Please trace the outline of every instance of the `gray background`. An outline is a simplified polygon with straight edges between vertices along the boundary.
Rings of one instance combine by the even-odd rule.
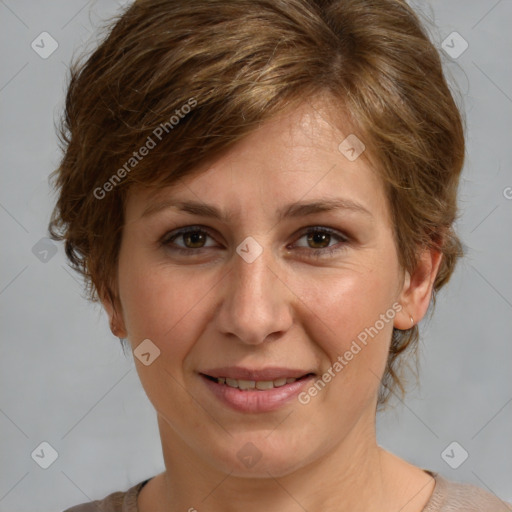
[[[0,5],[0,36],[3,47],[0,82],[2,167],[0,197],[0,227],[2,234],[2,262],[0,268],[1,383],[0,404],[0,511],[35,511],[52,512],[126,488],[163,470],[163,465],[155,414],[139,382],[132,357],[126,358],[117,339],[111,335],[104,312],[83,299],[80,281],[67,266],[62,246],[45,256],[37,242],[45,236],[53,199],[46,178],[60,161],[54,125],[62,106],[67,68],[72,54],[88,42],[91,47],[98,22],[115,13],[124,2],[107,1],[57,0],[52,2],[1,0]],[[458,229],[468,252],[447,288],[439,296],[436,314],[421,323],[421,386],[411,386],[405,404],[395,399],[393,408],[378,417],[379,443],[418,466],[438,471],[449,479],[474,483],[512,502],[512,342],[512,278],[510,270],[512,203],[511,143],[512,75],[510,64],[512,1],[440,0],[415,4],[424,14],[437,47],[455,30],[469,43],[469,48],[455,59],[442,52],[447,74],[460,91],[459,102],[466,109],[468,143],[467,160],[461,185]],[[43,30],[50,33],[60,46],[45,60],[30,47]],[[30,455],[46,440],[58,453],[58,458],[45,470]],[[440,455],[453,440],[461,445],[447,451],[452,465],[460,461],[465,449],[470,456],[455,470]],[[447,40],[455,49],[461,48],[459,41]]]

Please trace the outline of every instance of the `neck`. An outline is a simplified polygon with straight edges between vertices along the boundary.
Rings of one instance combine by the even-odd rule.
[[[208,464],[180,439],[166,421],[158,417],[166,470],[160,477],[159,490],[161,510],[168,512],[191,510],[217,512],[276,510],[287,512],[303,510],[372,511],[381,511],[384,505],[393,502],[390,495],[392,484],[389,473],[389,454],[380,448],[376,442],[374,421],[362,418],[342,442],[326,450],[324,454],[313,461],[286,475],[277,477],[268,472],[268,477],[255,478],[236,476],[223,472]]]

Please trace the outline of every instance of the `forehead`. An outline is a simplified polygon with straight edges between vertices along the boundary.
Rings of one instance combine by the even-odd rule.
[[[382,181],[363,151],[357,159],[347,158],[346,148],[353,143],[354,134],[330,114],[331,104],[307,102],[264,123],[214,160],[206,161],[189,175],[169,186],[161,188],[153,187],[145,189],[136,188],[130,191],[127,200],[127,217],[139,217],[161,201],[184,200],[217,204],[233,212],[235,216],[249,215],[251,208],[262,209],[270,214],[281,208],[283,204],[307,200],[343,198],[365,205],[378,217],[388,217]]]

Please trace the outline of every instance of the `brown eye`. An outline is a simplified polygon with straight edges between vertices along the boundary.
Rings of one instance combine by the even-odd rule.
[[[206,238],[208,235],[204,233],[200,232],[190,232],[192,233],[187,233],[181,236],[184,243],[188,248],[200,248],[204,245]]]
[[[344,234],[328,228],[318,227],[308,229],[299,239],[306,238],[307,247],[299,245],[297,247],[304,249],[312,249],[307,252],[314,257],[319,257],[326,256],[344,249],[349,242],[349,238]],[[333,238],[340,242],[336,245],[329,245],[333,240]]]
[[[213,246],[207,246],[206,243],[208,238],[212,238],[208,232],[197,227],[189,227],[191,228],[182,229],[176,232],[173,232],[165,235],[161,242],[165,246],[171,250],[175,250],[179,252],[192,252],[195,250],[206,249]]]
[[[307,234],[307,238],[308,244],[312,244],[315,245],[319,243],[320,247],[311,247],[314,248],[324,248],[328,246],[331,238],[331,234],[322,232],[312,232]]]

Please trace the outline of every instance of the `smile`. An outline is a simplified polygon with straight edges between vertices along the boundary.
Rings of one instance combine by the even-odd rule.
[[[206,387],[217,399],[218,403],[238,412],[253,413],[271,412],[281,408],[291,401],[308,385],[315,376],[313,372],[294,372],[296,376],[291,376],[289,371],[278,377],[275,372],[252,372],[253,378],[248,378],[250,373],[245,371],[245,375],[239,375],[244,372],[219,372],[215,376],[204,373],[198,373]],[[237,373],[238,378],[234,378],[233,373]],[[231,376],[223,376],[227,373],[231,373]]]

